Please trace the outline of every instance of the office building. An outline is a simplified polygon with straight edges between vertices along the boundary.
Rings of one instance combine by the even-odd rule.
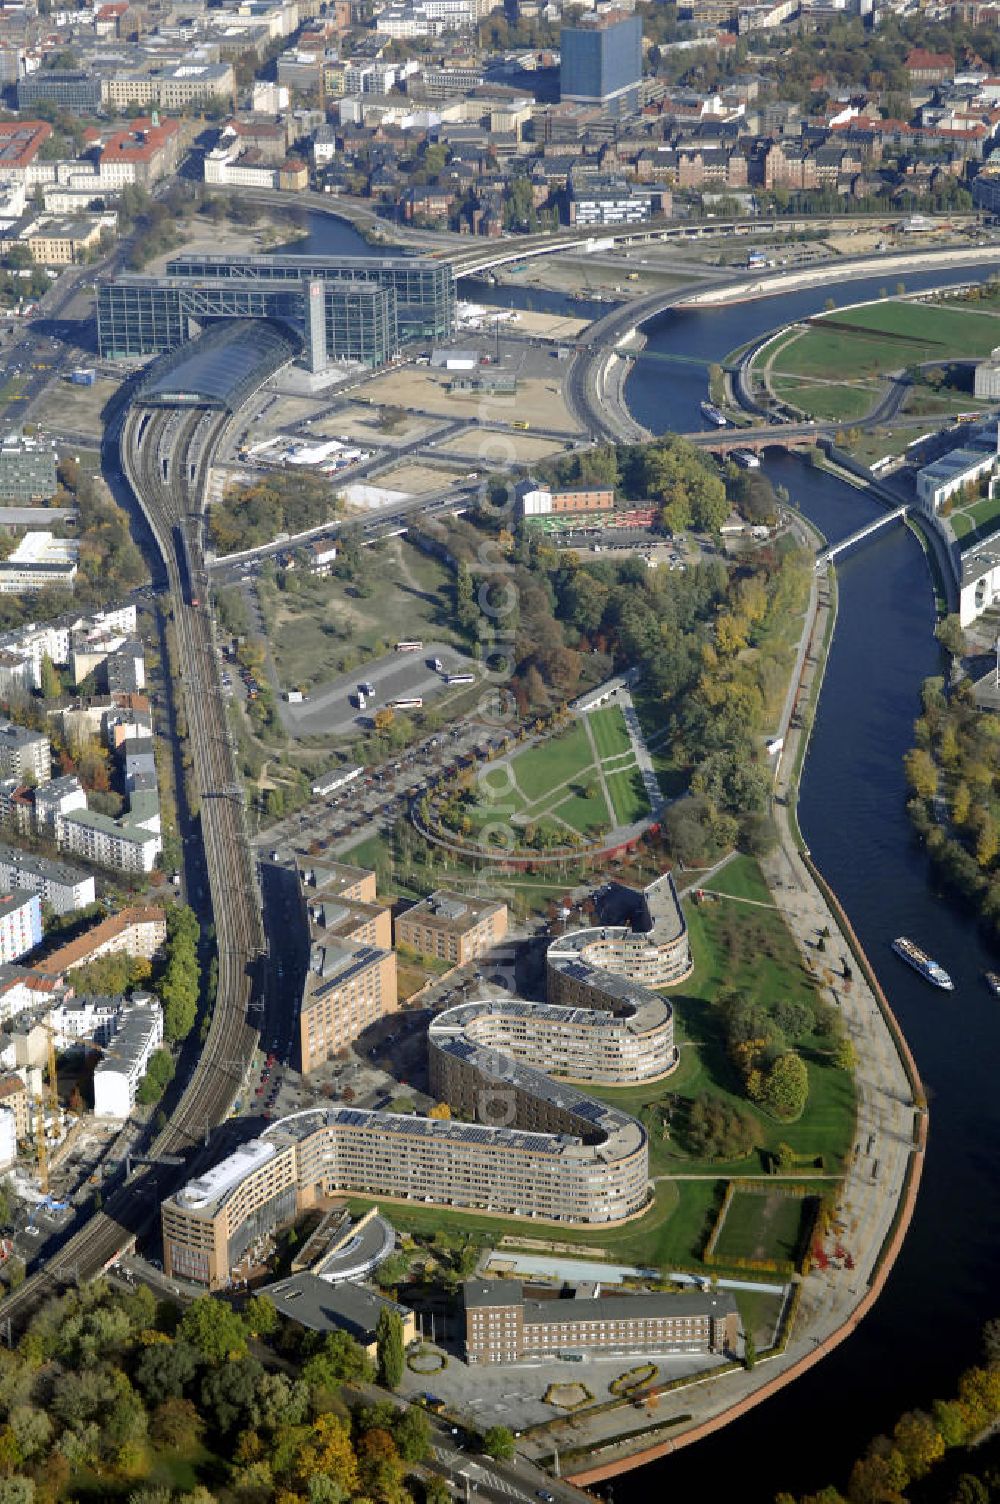
[[[0,178],[22,184],[28,182],[39,151],[52,134],[52,126],[44,121],[20,120],[22,121],[0,123]]]
[[[365,281],[389,289],[394,295],[400,340],[443,339],[452,333],[455,321],[455,288],[450,266],[426,257],[381,256],[373,257],[308,256],[291,254],[265,255],[213,255],[205,253],[187,253],[169,260],[166,271],[169,278],[219,279],[224,278],[253,282]]]
[[[127,1118],[135,1104],[136,1091],[147,1069],[150,1058],[163,1039],[163,1013],[161,1007],[150,995],[134,994],[129,1005],[122,1009],[111,1045],[94,1070],[94,1117]]]
[[[124,275],[98,288],[98,340],[102,358],[113,359],[164,353],[195,337],[207,322],[220,319],[273,320],[291,327],[304,346],[304,364],[316,374],[340,365],[359,364],[373,368],[386,364],[398,351],[399,342],[395,297],[391,288],[358,280],[288,279],[275,283],[229,277],[188,280]]]
[[[58,538],[49,531],[41,530],[25,533],[11,554],[0,562],[0,594],[16,594],[53,588],[71,590],[78,571],[79,544],[73,539]]]
[[[301,1272],[267,1287],[267,1295],[280,1314],[312,1331],[324,1333],[343,1331],[357,1342],[373,1361],[377,1355],[377,1333],[379,1317],[385,1309],[398,1315],[402,1324],[402,1340],[405,1347],[418,1338],[414,1311],[364,1286],[348,1282],[335,1284],[316,1274]]]
[[[502,940],[507,932],[508,912],[504,902],[438,891],[413,906],[396,919],[396,942],[418,953],[460,965],[483,955]]]
[[[0,776],[41,784],[49,779],[51,772],[51,752],[48,737],[43,734],[10,722],[0,722]]]
[[[43,937],[41,910],[41,901],[37,894],[17,892],[0,894],[0,964],[16,961],[41,943]]]
[[[528,479],[518,486],[516,496],[519,512],[524,517],[602,512],[614,509],[615,493],[613,488],[555,490]]]
[[[23,113],[29,111],[39,102],[49,103],[70,113],[86,117],[92,116],[100,110],[102,99],[101,81],[99,77],[79,70],[44,70],[40,69],[19,79],[16,88],[17,109]]]
[[[981,361],[976,365],[974,377],[974,395],[977,400],[996,402],[1000,397],[1000,348],[995,348],[987,359]]]
[[[468,1280],[462,1289],[465,1318],[465,1357],[470,1364],[542,1361],[568,1357],[688,1354],[736,1355],[741,1322],[734,1296],[728,1292],[696,1288],[680,1293],[656,1292],[602,1294],[599,1285],[583,1286],[570,1297],[553,1292],[552,1298],[526,1299],[522,1285],[515,1280]]]
[[[652,989],[680,981],[691,969],[687,930],[669,874],[642,892],[620,887],[610,894],[627,925],[581,931],[553,942],[548,955],[550,992],[565,988],[570,997],[541,1005],[503,998],[471,1001],[438,1015],[428,1033],[430,1090],[456,1114],[445,1120],[346,1107],[310,1109],[274,1124],[217,1182],[187,1189],[163,1204],[164,1246],[171,1245],[167,1267],[216,1288],[227,1279],[235,1248],[238,1258],[261,1229],[337,1194],[354,1192],[573,1226],[610,1226],[641,1212],[648,1199],[648,1138],[641,1122],[570,1083],[636,1084],[661,1078],[676,1066],[672,1007]],[[376,895],[374,875],[332,863],[302,872],[303,890],[328,888],[331,905],[370,904]],[[312,1036],[303,1025],[304,1049],[328,1050],[353,966],[376,966],[379,952],[332,959],[330,1018],[318,1019]],[[499,922],[485,905],[470,912],[477,923]],[[303,1006],[318,1008],[326,994],[313,1003],[308,981]],[[344,1039],[359,1020],[347,1015]]]
[[[206,104],[231,105],[236,85],[233,68],[230,62],[208,63],[193,61],[183,61],[174,66],[160,69],[141,68],[134,71],[121,70],[105,74],[100,81],[100,101],[116,113],[122,113],[133,107],[152,108],[175,113]]]
[[[61,915],[77,911],[88,906],[96,901],[95,881],[93,876],[71,866],[0,843],[0,889],[34,892],[56,913]]]
[[[642,24],[639,16],[618,11],[610,11],[598,16],[584,18],[576,25],[563,25],[560,36],[560,98],[564,102],[600,108],[602,112],[617,118],[638,112],[642,72]]]
[[[14,434],[8,434],[0,444],[0,499],[8,503],[28,503],[49,500],[57,490],[56,456],[54,447]]]

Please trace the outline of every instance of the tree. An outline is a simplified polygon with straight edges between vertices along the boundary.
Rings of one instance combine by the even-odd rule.
[[[483,1437],[482,1450],[488,1456],[496,1460],[508,1460],[513,1457],[515,1451],[514,1436],[508,1427],[501,1425],[496,1425],[489,1428]]]
[[[935,630],[935,635],[944,648],[954,657],[964,657],[968,651],[968,645],[958,614],[949,614],[939,622]]]
[[[62,693],[62,682],[49,654],[44,654],[41,661],[40,670],[40,690],[42,698],[46,700],[58,699]]]
[[[762,1096],[763,1104],[776,1116],[787,1121],[799,1117],[808,1097],[808,1073],[804,1061],[793,1051],[788,1051],[776,1059],[764,1078]]]
[[[904,767],[907,781],[914,794],[920,799],[929,800],[935,797],[938,787],[938,774],[930,754],[920,748],[913,748],[904,757]]]
[[[135,1370],[135,1381],[149,1403],[169,1398],[180,1398],[200,1368],[199,1354],[188,1341],[179,1340],[171,1342],[157,1342],[143,1350]]]
[[[392,1428],[392,1433],[400,1456],[406,1463],[421,1463],[430,1453],[431,1441],[430,1422],[425,1410],[412,1405],[399,1414]]]
[[[244,1323],[238,1314],[224,1301],[207,1295],[197,1298],[185,1311],[178,1328],[179,1335],[186,1341],[210,1364],[218,1364],[233,1356],[242,1356],[246,1347]]]
[[[833,1064],[838,1070],[853,1071],[857,1062],[856,1052],[852,1042],[847,1037],[843,1037],[838,1041],[833,1054]]]
[[[364,1349],[347,1332],[337,1331],[326,1335],[320,1348],[309,1357],[302,1368],[302,1377],[313,1388],[335,1389],[341,1382],[370,1381],[374,1375],[373,1366]]]
[[[753,1334],[750,1330],[744,1330],[744,1365],[747,1370],[752,1370],[756,1362],[756,1349],[755,1340]]]
[[[376,1328],[377,1369],[379,1382],[389,1389],[396,1389],[402,1380],[405,1363],[404,1357],[402,1320],[398,1312],[385,1305],[380,1313]]]
[[[201,1411],[210,1417],[217,1432],[225,1436],[237,1429],[252,1413],[258,1385],[265,1370],[256,1358],[244,1356],[235,1360],[231,1359],[206,1373],[200,1391]]]
[[[278,1312],[272,1301],[265,1295],[255,1295],[249,1301],[243,1313],[244,1320],[249,1333],[256,1337],[273,1335],[278,1326]]]
[[[358,1466],[348,1427],[338,1416],[328,1413],[317,1417],[310,1430],[308,1439],[300,1449],[295,1466],[296,1480],[307,1490],[314,1474],[323,1474],[340,1487],[343,1498],[355,1494],[359,1484]]]

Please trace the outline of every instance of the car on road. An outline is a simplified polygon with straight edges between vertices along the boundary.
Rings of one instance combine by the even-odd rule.
[[[555,1497],[549,1490],[541,1489],[536,1492],[536,1497],[544,1504],[555,1504]]]

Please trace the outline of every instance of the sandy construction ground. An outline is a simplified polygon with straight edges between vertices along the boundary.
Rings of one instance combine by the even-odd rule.
[[[425,369],[400,369],[379,378],[363,387],[363,393],[374,404],[390,403],[409,411],[473,420],[484,418],[490,421],[512,421],[524,418],[537,427],[562,431],[570,435],[578,432],[563,401],[559,379],[526,378],[518,380],[517,393],[512,397],[481,392],[451,393],[446,390],[446,374]]]
[[[400,423],[389,428],[384,428],[374,421],[370,412],[364,407],[349,406],[312,423],[313,432],[322,437],[345,437],[371,448],[388,447],[415,439],[432,430],[435,425],[433,420],[412,416],[404,417]]]
[[[378,482],[380,486],[411,495],[422,495],[444,490],[454,483],[459,473],[459,469],[445,469],[419,463],[405,463],[378,474]]]
[[[33,418],[44,426],[49,425],[58,431],[92,434],[98,440],[103,434],[102,410],[118,388],[119,382],[99,376],[91,387],[77,386],[62,380],[53,381],[34,405]]]
[[[587,327],[589,321],[583,318],[577,318],[540,312],[532,310],[518,310],[518,320],[511,328],[519,332],[551,339],[572,341]]]
[[[529,463],[563,451],[564,443],[558,440],[534,436],[518,431],[505,431],[500,433],[471,426],[459,434],[437,445],[441,455],[456,454],[464,458],[479,457],[485,469],[506,461]]]

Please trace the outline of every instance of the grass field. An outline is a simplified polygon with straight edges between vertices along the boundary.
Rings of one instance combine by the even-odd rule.
[[[773,900],[756,859],[743,855],[737,855],[731,860],[714,876],[708,886],[710,891],[773,906]]]
[[[266,618],[272,625],[269,637],[281,684],[296,684],[309,691],[339,674],[381,655],[401,635],[462,644],[452,624],[451,575],[445,566],[398,537],[380,549],[365,550],[371,594],[361,595],[353,584],[335,578],[319,579],[293,574],[284,592],[265,585]]]
[[[765,1192],[737,1191],[730,1202],[716,1246],[716,1255],[723,1263],[728,1258],[743,1258],[780,1261],[794,1261],[800,1253],[802,1241],[815,1216],[816,1204],[814,1198],[783,1195],[779,1191]]]
[[[1000,320],[971,307],[939,306],[895,300],[890,300],[829,314],[767,350],[774,392],[817,418],[848,421],[863,416],[875,403],[880,381],[893,371],[933,361],[984,356],[1000,341]],[[942,408],[948,396],[935,399]]]
[[[994,531],[1000,522],[1000,498],[984,498],[971,506],[955,508],[949,519],[957,537],[963,541],[963,546],[967,547],[989,532]]]
[[[649,813],[649,801],[636,762],[622,711],[617,707],[606,707],[571,722],[564,732],[514,754],[507,764],[495,763],[485,787],[479,786],[476,803],[462,805],[462,814],[471,820],[473,833],[500,818],[511,820],[518,833],[531,829],[553,847],[565,842],[571,832],[590,840],[617,826],[635,823]],[[497,798],[491,799],[487,791],[497,789]]]
[[[598,753],[602,759],[612,758],[617,755],[630,752],[631,744],[623,713],[615,706],[607,706],[591,712],[588,718]]]
[[[874,406],[879,394],[879,385],[874,382],[861,385],[815,381],[783,375],[772,377],[771,385],[776,396],[814,417],[834,421],[850,421],[864,417]]]

